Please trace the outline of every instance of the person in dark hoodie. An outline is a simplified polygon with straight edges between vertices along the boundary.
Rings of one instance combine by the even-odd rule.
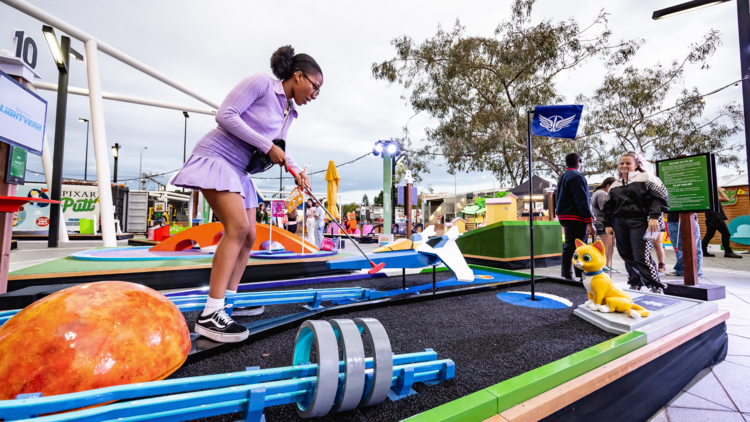
[[[575,240],[579,239],[586,242],[588,235],[596,236],[596,230],[593,224],[587,180],[581,172],[583,165],[582,157],[576,153],[570,153],[565,158],[567,169],[559,179],[556,194],[556,213],[559,221],[564,231],[565,241],[563,246],[561,276],[572,281],[572,258],[576,248]],[[576,277],[580,279],[582,275],[581,269],[575,268]]]
[[[664,229],[663,213],[669,210],[667,190],[659,178],[647,172],[641,157],[637,152],[627,152],[620,157],[617,170],[617,179],[611,186],[609,193],[609,200],[604,204],[605,226],[608,233],[614,233],[618,252],[624,261],[628,276],[628,283],[632,290],[641,290],[642,286],[649,287],[652,293],[663,293],[667,286],[659,280],[657,267],[651,255],[652,241],[646,237],[647,233],[658,233]]]

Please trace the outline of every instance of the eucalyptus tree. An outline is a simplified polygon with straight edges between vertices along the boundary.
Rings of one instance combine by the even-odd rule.
[[[373,77],[403,86],[416,113],[425,112],[437,121],[437,126],[426,130],[426,144],[421,148],[408,150],[410,154],[421,157],[443,155],[448,163],[450,172],[470,170],[492,171],[501,182],[519,183],[527,176],[523,158],[526,153],[527,111],[536,105],[557,104],[565,100],[555,83],[557,76],[576,68],[596,56],[612,66],[627,62],[643,41],[637,40],[610,42],[611,33],[607,25],[607,14],[603,11],[585,28],[572,19],[559,22],[547,20],[533,25],[529,16],[535,0],[518,0],[512,4],[510,19],[499,23],[492,37],[468,36],[459,21],[448,32],[439,27],[435,36],[419,44],[407,35],[391,40],[396,52],[395,57],[372,66]],[[535,161],[542,172],[560,174],[565,170],[560,157],[569,151],[579,150],[581,141],[570,143],[555,143],[535,151]],[[588,147],[597,139],[585,141]],[[588,172],[598,172],[598,168],[589,168]],[[589,148],[583,154],[595,154]]]

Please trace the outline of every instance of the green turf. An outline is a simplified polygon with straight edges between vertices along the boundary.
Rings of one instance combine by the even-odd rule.
[[[102,271],[105,270],[123,270],[185,266],[191,266],[211,264],[212,258],[189,259],[179,260],[143,261],[94,261],[78,260],[68,257],[64,257],[36,265],[11,272],[9,275],[14,276],[38,274],[48,274],[72,272]],[[268,262],[268,260],[250,258],[248,262]],[[351,256],[351,254],[341,253],[336,256],[341,258]],[[280,264],[285,261],[279,261]]]
[[[637,331],[627,333],[574,354],[466,396],[437,407],[408,419],[410,421],[448,421],[477,422],[482,421],[586,373],[647,344],[646,334]],[[495,398],[493,404],[497,407],[488,414],[488,394]]]

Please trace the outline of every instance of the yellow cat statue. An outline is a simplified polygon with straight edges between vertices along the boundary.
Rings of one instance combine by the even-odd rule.
[[[575,243],[577,248],[574,253],[572,261],[575,266],[585,272],[584,285],[588,293],[588,300],[584,305],[595,311],[604,313],[619,312],[625,313],[632,318],[637,319],[648,316],[649,312],[642,307],[633,303],[632,299],[623,291],[615,286],[610,278],[602,269],[606,264],[604,244],[600,241],[596,241],[592,246],[576,239]]]

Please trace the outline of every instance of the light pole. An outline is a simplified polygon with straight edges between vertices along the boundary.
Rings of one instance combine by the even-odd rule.
[[[373,150],[373,155],[377,156],[382,155],[383,159],[383,234],[391,234],[391,230],[395,211],[395,204],[393,204],[393,174],[395,166],[394,158],[399,154],[399,146],[397,142],[388,140],[390,141],[379,141],[375,143]]]
[[[183,110],[183,114],[185,118],[185,122],[184,139],[184,146],[183,159],[183,163],[187,162],[186,161],[186,138],[187,124],[187,120],[189,117],[189,116],[188,112],[184,111]]]
[[[61,201],[64,148],[66,115],[67,107],[69,56],[73,55],[77,60],[83,61],[83,56],[70,47],[70,37],[62,36],[59,44],[53,28],[47,25],[43,25],[43,33],[59,71],[55,131],[55,139],[53,159],[53,170],[51,192],[51,199]],[[48,247],[58,247],[61,216],[61,205],[51,205],[50,210],[50,218],[48,238]]]
[[[113,183],[117,183],[117,179],[118,161],[119,150],[121,147],[118,143],[114,143],[116,144],[112,147],[112,151],[114,158],[114,168]]]
[[[139,176],[139,184],[140,190],[144,190],[144,180],[142,170],[142,161],[143,151],[148,148],[147,147],[143,147],[140,154]]]
[[[493,182],[493,194],[496,189],[495,185],[496,179],[492,176],[490,175],[489,177]],[[489,178],[486,175],[485,174],[483,177],[485,179]]]
[[[87,179],[87,165],[88,151],[88,147],[89,127],[90,123],[88,119],[80,118],[79,117],[79,121],[87,123],[87,134],[86,138],[85,157],[84,180],[86,181]]]

